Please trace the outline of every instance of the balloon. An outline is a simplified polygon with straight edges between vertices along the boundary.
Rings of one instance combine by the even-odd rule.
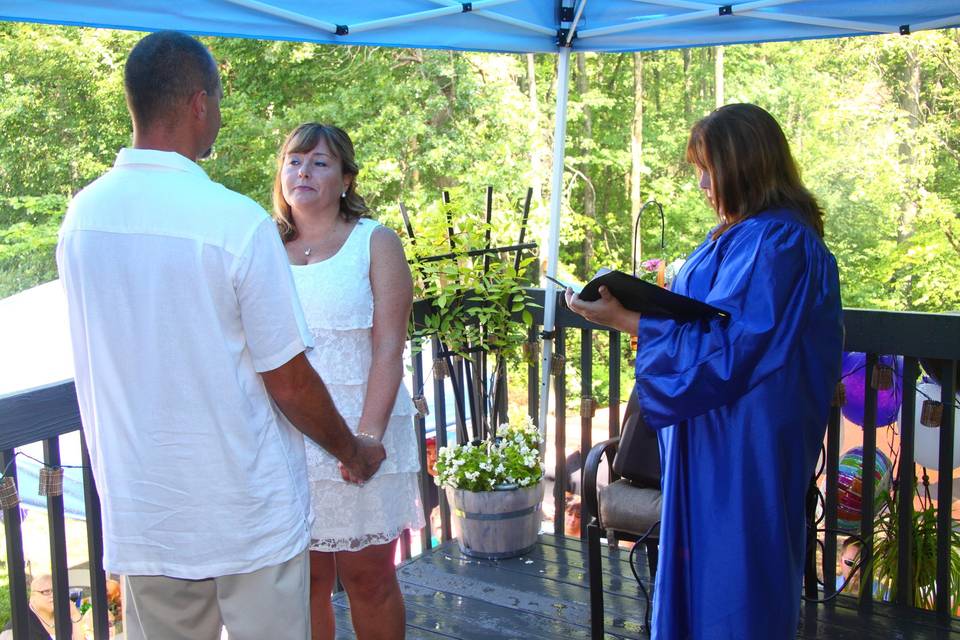
[[[842,378],[845,394],[845,402],[841,410],[843,416],[848,420],[862,427],[864,426],[866,366],[866,354],[858,352],[844,352],[842,367]],[[902,397],[902,356],[881,355],[878,359],[878,366],[884,365],[893,369],[893,380],[890,388],[877,390],[877,403],[876,426],[881,427],[889,425],[897,419]]]
[[[838,528],[848,532],[855,533],[859,531],[862,500],[863,452],[862,447],[856,447],[846,452],[840,459],[839,469],[837,505]],[[892,464],[886,455],[877,449],[875,464],[875,504],[879,504],[882,500],[884,493],[889,489],[891,478]]]
[[[940,401],[941,387],[936,383],[925,382],[917,386],[915,417],[915,459],[916,463],[931,469],[939,469],[940,428],[924,426],[920,421],[923,402],[929,398],[936,401]],[[960,467],[960,409],[955,409],[955,416],[953,460],[952,468]],[[945,406],[944,412],[950,408]]]

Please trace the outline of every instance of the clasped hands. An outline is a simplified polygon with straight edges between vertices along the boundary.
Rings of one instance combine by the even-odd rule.
[[[593,323],[605,326],[630,335],[637,335],[640,313],[626,309],[609,291],[605,286],[599,287],[600,299],[592,302],[584,301],[569,287],[564,291],[565,301],[569,309]]]
[[[355,435],[356,451],[354,457],[348,461],[339,461],[338,467],[342,477],[346,482],[356,484],[361,486],[375,474],[386,457],[386,452],[380,440],[368,434]]]

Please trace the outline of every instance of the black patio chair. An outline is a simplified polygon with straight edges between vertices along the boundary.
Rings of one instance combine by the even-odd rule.
[[[637,541],[642,539],[645,546],[651,580],[655,577],[657,566],[661,504],[659,447],[655,433],[643,423],[636,395],[632,393],[624,415],[620,437],[609,439],[594,446],[588,454],[584,468],[583,500],[588,519],[587,529],[591,619],[591,639],[600,640],[604,634],[601,538],[605,535],[610,546],[616,546],[619,540]],[[599,487],[597,480],[601,464],[610,464],[610,483]]]

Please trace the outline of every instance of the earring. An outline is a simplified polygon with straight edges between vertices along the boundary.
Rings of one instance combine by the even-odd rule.
[[[346,191],[343,191],[341,195],[341,198],[345,198],[346,194]]]

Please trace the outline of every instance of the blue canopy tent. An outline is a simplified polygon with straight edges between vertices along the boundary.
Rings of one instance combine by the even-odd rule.
[[[960,0],[478,0],[470,3],[453,0],[396,0],[384,1],[328,0],[320,4],[285,0],[193,0],[179,3],[157,0],[0,0],[0,20],[38,22],[151,31],[170,28],[196,34],[354,45],[451,49],[496,52],[539,52],[559,55],[547,273],[556,276],[570,53],[574,51],[616,52],[889,33],[902,33],[960,25]],[[80,425],[71,382],[0,396],[0,449],[7,425],[25,426],[23,421]],[[548,283],[543,327],[548,337],[554,328],[555,302],[553,283]],[[548,403],[549,377],[543,375],[540,426],[544,428]],[[548,371],[553,342],[546,338],[542,352],[544,371]]]

